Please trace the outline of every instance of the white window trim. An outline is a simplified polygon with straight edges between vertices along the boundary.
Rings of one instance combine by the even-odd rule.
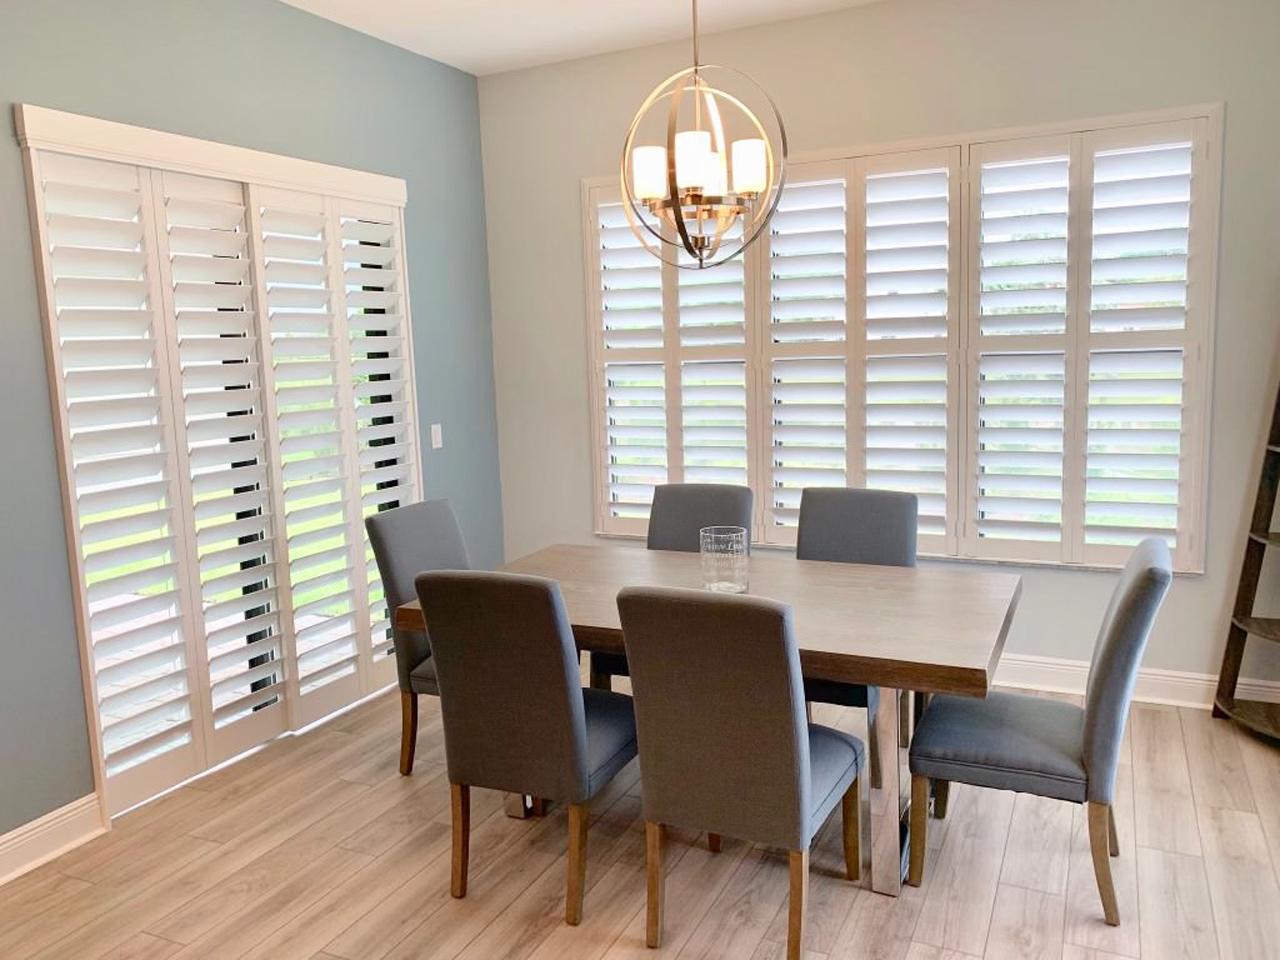
[[[1195,180],[1192,201],[1201,211],[1191,253],[1202,265],[1195,282],[1188,285],[1197,305],[1188,308],[1188,325],[1182,336],[1186,358],[1183,435],[1194,448],[1179,506],[1191,536],[1180,538],[1175,554],[1175,572],[1180,575],[1203,575],[1207,550],[1209,436],[1212,408],[1222,177],[1224,103],[1215,103],[939,136],[798,152],[789,157],[791,166],[845,163],[863,165],[894,154],[950,149],[959,149],[958,188],[964,237],[958,257],[960,266],[950,296],[959,296],[958,351],[954,354],[961,366],[969,362],[971,274],[969,231],[974,230],[971,151],[989,142],[1081,135],[1105,137],[1108,131],[1151,125],[1199,122],[1203,134],[1199,173]],[[597,204],[617,199],[617,175],[582,178],[581,192],[589,380],[594,535],[605,538],[638,539],[644,537],[645,521],[627,520],[610,528],[604,495],[606,479],[600,454],[605,434],[602,399],[605,356],[595,221]],[[938,560],[1066,569],[1107,570],[1122,566],[1127,548],[1073,549],[1068,558],[965,554],[971,478],[967,469],[957,471],[955,508],[958,514],[957,554],[921,551],[920,556]],[[769,302],[760,243],[747,250],[747,356],[749,384],[761,391],[765,351],[756,332],[764,322],[759,304]],[[767,471],[767,433],[761,416],[748,409],[747,440],[755,476],[763,478]],[[966,375],[957,386],[962,404],[957,431],[961,447],[948,455],[967,462],[971,449],[971,377]],[[762,548],[784,548],[788,545],[763,541],[763,504],[758,496],[753,537]],[[1064,474],[1074,469],[1083,476],[1083,446],[1064,450]],[[1072,296],[1088,268],[1077,265]],[[1064,536],[1075,536],[1064,515]],[[856,452],[851,439],[847,447],[851,464]],[[1079,176],[1082,164],[1075,163],[1072,178]],[[665,336],[666,350],[679,351]],[[1077,335],[1085,343],[1089,335],[1086,329]]]
[[[91,641],[89,605],[84,590],[84,556],[73,495],[66,485],[73,462],[65,389],[61,371],[53,280],[44,239],[44,201],[38,177],[40,150],[243,183],[247,199],[263,188],[279,188],[314,194],[354,209],[394,208],[400,260],[407,371],[408,418],[414,450],[406,500],[422,500],[424,488],[411,317],[403,212],[407,199],[407,185],[403,179],[20,103],[14,105],[16,136],[23,153],[37,290],[45,334],[46,369],[62,495],[67,550],[73,593],[95,794],[104,824],[123,808],[108,798],[106,764]],[[394,672],[385,664],[379,669],[359,669],[361,698],[394,683]],[[173,786],[162,771],[137,786],[135,803]],[[266,295],[256,258],[252,256],[255,300]],[[290,700],[290,731],[315,721],[317,716],[299,717]],[[192,717],[197,751],[204,751],[199,728],[207,718]],[[368,628],[368,602],[363,602],[358,621]],[[275,443],[277,430],[273,417],[268,424],[269,438]],[[204,694],[199,686],[192,686],[188,693],[193,699]],[[358,513],[351,521],[351,530],[364,526]],[[362,535],[351,544],[353,555],[364,540]],[[346,709],[352,702],[333,703],[330,709]],[[364,570],[362,549],[361,563],[353,567],[353,574]],[[282,603],[282,622],[292,614]],[[279,485],[272,483],[273,510]],[[335,295],[343,301],[341,285],[334,287]],[[291,646],[292,630],[284,641]],[[188,638],[200,635],[188,630]]]
[[[242,182],[404,207],[407,199],[407,186],[403,179],[161,131],[20,103],[13,106],[18,142],[24,148],[39,149]]]

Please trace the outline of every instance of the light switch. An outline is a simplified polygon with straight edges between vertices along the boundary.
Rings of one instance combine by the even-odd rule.
[[[432,449],[441,449],[443,445],[442,423],[433,423],[430,425],[431,445]]]

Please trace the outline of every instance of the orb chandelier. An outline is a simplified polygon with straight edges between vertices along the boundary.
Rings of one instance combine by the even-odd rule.
[[[636,113],[628,132],[621,161],[621,186],[628,223],[646,249],[665,262],[687,269],[707,269],[740,255],[765,229],[777,206],[785,177],[787,146],[783,121],[768,94],[746,75],[727,67],[699,63],[698,4],[693,0],[693,65],[671,76],[652,91]]]

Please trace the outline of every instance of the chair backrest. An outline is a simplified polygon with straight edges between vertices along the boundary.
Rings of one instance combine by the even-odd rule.
[[[454,782],[570,802],[585,800],[587,791],[586,730],[577,652],[558,584],[553,579],[505,573],[438,570],[417,576],[416,587],[431,638],[440,695],[449,779]]]
[[[1119,579],[1103,619],[1095,647],[1086,686],[1083,758],[1088,780],[1087,791],[1089,800],[1105,803],[1111,802],[1121,742],[1137,675],[1151,628],[1172,579],[1170,556],[1167,545],[1161,539],[1147,538],[1135,548]]]
[[[618,605],[631,673],[646,820],[714,832],[787,849],[801,849],[809,842],[807,812],[810,808],[809,744],[798,654],[789,606],[765,599],[668,588],[633,587],[619,592]]]
[[[749,543],[752,524],[752,491],[747,487],[722,484],[666,484],[655,487],[648,525],[647,548],[653,550],[698,552],[700,548],[700,529],[710,526],[740,526],[746,529]]]
[[[365,522],[389,611],[415,598],[414,578],[423,571],[447,569],[466,569],[470,567],[468,555],[457,520],[447,500],[437,498],[369,515]],[[430,653],[430,646],[423,634],[393,628],[400,690],[411,692],[409,675]]]
[[[796,551],[797,559],[913,567],[916,563],[918,514],[918,500],[915,494],[884,490],[808,487],[802,491]]]

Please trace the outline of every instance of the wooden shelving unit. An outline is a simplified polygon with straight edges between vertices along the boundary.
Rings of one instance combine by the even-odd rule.
[[[1280,483],[1280,391],[1278,391],[1263,459],[1263,464],[1243,560],[1233,615],[1230,622],[1214,707],[1214,716],[1227,717],[1260,734],[1280,741],[1280,704],[1238,699],[1236,692],[1244,651],[1250,638],[1280,644],[1280,618],[1256,617],[1253,612],[1263,562],[1267,549],[1280,546],[1280,531],[1270,530]]]

